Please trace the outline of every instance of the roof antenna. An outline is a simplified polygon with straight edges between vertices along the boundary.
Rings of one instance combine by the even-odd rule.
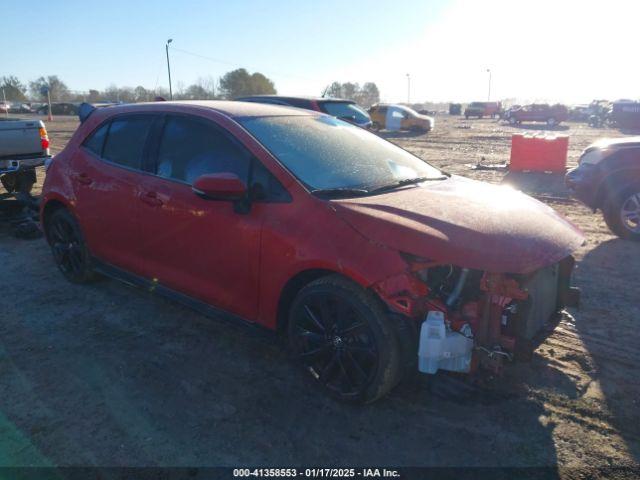
[[[327,85],[324,90],[321,96],[323,99],[326,95],[326,94],[330,87],[330,85]]]

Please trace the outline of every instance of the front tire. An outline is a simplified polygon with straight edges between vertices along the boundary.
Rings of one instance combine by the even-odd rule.
[[[517,125],[518,122],[516,118],[514,117],[509,117],[508,121],[510,125],[514,126]]]
[[[636,241],[640,241],[640,182],[637,182],[613,194],[606,199],[603,211],[605,221],[612,232],[621,238]]]
[[[294,356],[325,391],[339,400],[352,403],[370,403],[385,395],[398,383],[400,374],[400,348],[398,339],[390,319],[379,300],[370,292],[349,280],[337,275],[331,275],[314,281],[302,289],[294,300],[289,317],[288,330],[289,344]]]
[[[546,122],[547,126],[552,128],[556,126],[558,123],[556,119],[554,118],[548,118]]]
[[[46,236],[51,248],[56,264],[67,280],[76,284],[88,283],[96,279],[96,274],[92,267],[91,257],[76,219],[67,209],[62,208],[53,212],[51,216],[46,223]]]

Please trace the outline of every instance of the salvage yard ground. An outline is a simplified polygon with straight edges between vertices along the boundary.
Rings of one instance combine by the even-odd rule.
[[[252,465],[541,466],[558,467],[559,478],[578,477],[573,467],[595,469],[640,463],[640,359],[639,296],[640,245],[614,238],[600,216],[566,197],[560,188],[543,200],[564,214],[584,231],[588,242],[577,252],[575,282],[583,292],[581,309],[572,309],[536,352],[531,363],[511,365],[503,377],[472,386],[452,376],[419,377],[371,406],[353,407],[338,404],[318,392],[293,365],[277,342],[259,333],[220,323],[152,294],[108,279],[89,286],[71,285],[57,272],[45,241],[13,239],[7,227],[0,225],[0,465],[63,465],[158,466]],[[517,132],[545,133],[542,125],[516,129],[494,120],[473,120],[437,115],[435,130],[431,134],[387,133],[381,134],[448,172],[496,183],[501,182],[504,172],[471,169],[483,156],[486,164],[505,162],[509,155],[511,133]],[[581,124],[560,125],[556,133],[570,134],[570,164],[575,164],[581,150],[598,137],[620,135],[618,131],[593,129]],[[47,124],[55,152],[65,145],[78,123],[74,117],[60,117]],[[606,474],[592,469],[593,476]]]

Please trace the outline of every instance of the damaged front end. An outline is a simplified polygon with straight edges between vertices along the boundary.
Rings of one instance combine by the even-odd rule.
[[[387,279],[375,285],[374,289],[396,314],[400,314],[413,324],[413,339],[400,338],[412,351],[413,359],[418,353],[418,368],[421,372],[433,374],[440,370],[472,373],[481,366],[499,374],[506,361],[529,358],[563,308],[577,305],[580,291],[570,285],[574,262],[573,256],[568,256],[559,262],[538,269],[528,274],[495,273],[451,265],[434,264],[413,255],[402,254],[409,267],[407,272]]]

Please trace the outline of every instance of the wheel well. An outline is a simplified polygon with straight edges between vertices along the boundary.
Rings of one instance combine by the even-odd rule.
[[[300,290],[310,283],[322,277],[338,273],[332,270],[320,269],[311,269],[300,272],[287,281],[283,289],[278,303],[277,320],[277,329],[280,333],[285,330],[288,320],[288,312],[296,296]]]
[[[640,181],[640,169],[626,169],[616,171],[603,178],[598,187],[595,205],[596,208],[603,208],[606,199],[610,194],[625,188],[633,183]]]
[[[64,203],[57,200],[50,200],[45,206],[43,210],[42,217],[42,227],[46,236],[47,224],[49,219],[54,212],[60,209],[66,208],[66,205]]]

